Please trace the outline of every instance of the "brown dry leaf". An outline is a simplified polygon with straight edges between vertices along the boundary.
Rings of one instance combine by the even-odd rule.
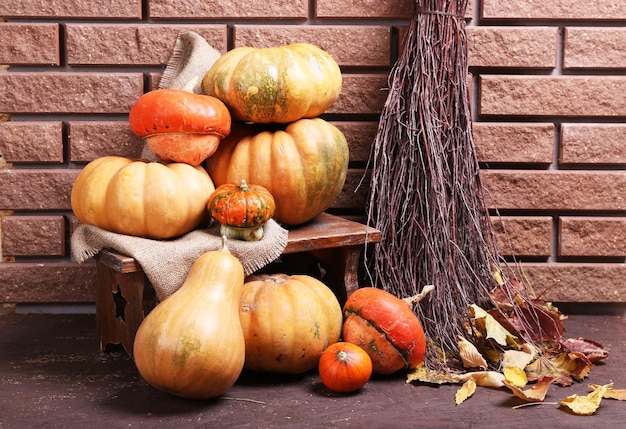
[[[528,382],[526,374],[523,369],[515,366],[506,366],[503,371],[505,378],[506,383],[505,384],[509,383],[517,387],[524,387]]]
[[[569,353],[562,353],[553,361],[555,366],[562,372],[567,374],[576,380],[580,381],[589,375],[594,365],[581,353],[575,352]]]
[[[575,394],[569,396],[560,402],[559,405],[569,407],[575,414],[582,415],[593,415],[599,406],[604,395],[608,389],[612,388],[613,383],[610,384],[599,386],[592,392],[585,396],[580,396]]]
[[[510,380],[505,379],[504,383],[512,392],[516,396],[528,402],[543,402],[551,384],[552,384],[553,379],[549,377],[545,377],[527,389],[523,390],[509,381]]]
[[[469,379],[458,389],[455,395],[455,401],[456,405],[460,404],[473,395],[476,390],[477,386],[475,380]]]
[[[474,344],[469,341],[463,337],[459,335],[457,338],[457,342],[460,355],[464,368],[477,368],[483,370],[487,369],[488,365],[486,361]]]
[[[564,387],[570,386],[575,378],[578,382],[589,375],[593,365],[585,356],[579,353],[571,353],[563,352],[551,358],[543,356],[536,359],[525,368],[526,373],[529,381],[536,381],[546,376],[554,378],[554,383]]]
[[[605,391],[602,398],[608,399],[612,399],[624,401],[626,400],[626,389],[614,389],[612,386]],[[594,391],[602,387],[602,386],[596,384],[592,384],[588,387],[593,391]]]
[[[610,353],[609,350],[597,342],[579,337],[575,339],[571,338],[561,341],[561,345],[573,352],[578,352],[583,354],[592,362],[596,362],[608,358]]]

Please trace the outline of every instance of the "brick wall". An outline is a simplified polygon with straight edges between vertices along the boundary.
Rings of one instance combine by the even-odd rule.
[[[127,114],[136,98],[156,86],[179,30],[184,27],[202,34],[212,45],[223,52],[237,45],[265,46],[300,41],[315,43],[333,55],[345,73],[342,96],[325,116],[343,129],[351,146],[351,165],[346,187],[331,211],[363,219],[367,188],[357,186],[364,173],[378,115],[385,100],[387,74],[397,55],[402,31],[408,21],[411,1],[295,0],[267,0],[260,2],[133,0],[5,0],[0,3],[0,66],[0,290],[1,303],[89,303],[95,300],[95,264],[75,264],[70,257],[69,240],[73,223],[68,195],[76,175],[85,164],[96,157],[111,154],[139,156],[141,145],[128,129]],[[626,29],[626,2],[599,0],[583,3],[566,0],[477,0],[468,9],[475,140],[491,208],[498,209],[504,226],[496,222],[504,252],[517,255],[533,285],[547,298],[559,302],[626,303]]]

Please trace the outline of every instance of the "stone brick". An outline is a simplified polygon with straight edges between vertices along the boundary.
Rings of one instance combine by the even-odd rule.
[[[565,31],[564,42],[564,56],[563,67],[567,69],[572,68],[598,69],[615,68],[626,68],[626,56],[624,52],[624,46],[626,46],[626,28],[622,27],[567,27]]]
[[[316,0],[316,17],[321,18],[373,18],[377,19],[384,18],[399,18],[410,19],[415,2],[412,0],[400,0],[396,1],[390,0],[384,0],[380,1],[372,0],[355,1],[351,0]],[[473,1],[469,0],[465,16],[471,19],[473,10]]]
[[[41,73],[21,72],[0,73],[0,88],[11,88],[11,91],[0,91],[0,112],[18,113],[127,113],[135,102],[143,93],[143,75],[139,73],[61,72]]]
[[[268,25],[262,26],[236,25],[234,29],[234,45],[260,47],[280,46],[298,42],[305,42],[315,44],[329,53],[340,66],[387,67],[391,65],[390,58],[391,35],[389,26],[312,25],[306,26],[299,25],[285,26]],[[362,43],[367,39],[367,44]]]
[[[350,156],[350,161],[362,163],[368,161],[370,153],[371,147],[374,141],[378,127],[378,122],[364,121],[342,121],[338,122],[336,121],[331,123],[336,126],[342,131],[345,136],[349,146]]]
[[[622,96],[626,91],[626,76],[557,76],[509,75],[480,75],[480,114],[494,116],[554,116],[585,117],[594,116],[619,117],[626,116],[626,98]]]
[[[521,267],[537,295],[542,294],[542,298],[552,302],[626,303],[626,289],[623,284],[626,277],[626,264],[620,263],[524,263]]]
[[[559,256],[584,256],[621,257],[626,256],[626,217],[576,217],[562,216],[559,220],[559,233],[560,237],[559,250]]]
[[[65,222],[63,216],[5,216],[1,218],[2,242],[2,256],[27,256],[31,257],[38,256],[66,256],[65,235]]]
[[[520,163],[549,164],[553,162],[555,128],[553,123],[520,123],[488,122],[473,122],[473,136],[479,161],[486,163]]]
[[[626,171],[608,171],[526,170],[481,170],[480,174],[488,193],[488,204],[502,210],[507,209],[536,211],[541,210],[568,210],[577,211],[594,210],[615,211],[626,210]]]
[[[69,132],[70,162],[89,162],[96,158],[109,155],[117,155],[132,158],[136,158],[140,157],[144,145],[143,140],[136,136],[130,129],[128,121],[95,121],[91,122],[83,121],[70,121],[68,127]]]
[[[55,302],[64,303],[95,302],[96,286],[96,263],[88,262],[80,264],[70,262],[30,263],[23,263],[0,263],[0,302],[7,303],[46,303]]]
[[[558,32],[558,27],[545,27],[467,26],[469,52],[468,57],[469,65],[473,67],[529,68],[553,68],[557,66]]]
[[[141,19],[142,15],[142,0],[94,0],[90,1],[78,0],[3,0],[0,4],[0,16],[7,17],[61,17],[81,18],[116,19]]]
[[[509,27],[503,26],[495,27],[479,26],[481,27],[467,26],[467,32],[469,48],[468,60],[470,67],[534,68],[556,68],[557,51],[559,40],[559,27]]]
[[[561,135],[560,162],[564,164],[626,164],[626,124],[588,124],[566,123],[561,125]]]
[[[225,53],[227,46],[227,26],[222,24],[208,25],[162,25],[144,24],[140,25],[120,24],[81,24],[66,24],[66,39],[67,61],[69,65],[166,65],[170,57],[179,31],[184,29],[193,31],[204,37],[211,46]],[[108,43],[100,43],[104,39]]]
[[[202,18],[235,18],[280,20],[285,19],[306,19],[308,15],[308,0],[271,0],[247,2],[235,0],[224,1],[220,0],[208,0],[200,2],[196,0],[180,0],[175,2],[168,0],[149,0],[149,18],[157,19]]]
[[[59,24],[21,23],[4,23],[0,25],[0,40],[4,40],[0,45],[0,64],[17,65],[60,65],[60,59]]]
[[[321,18],[402,18],[407,19],[411,16],[411,12],[414,4],[414,0],[400,0],[396,1],[390,0],[365,0],[356,2],[351,0],[316,0],[316,17]]]
[[[502,255],[521,257],[531,256],[536,257],[549,257],[552,252],[552,218],[548,216],[505,216],[501,217],[492,217],[492,222]]]
[[[71,190],[79,170],[75,169],[68,170],[54,169],[39,170],[35,169],[0,169],[0,207],[7,210],[71,210],[70,197]]]
[[[527,0],[523,1],[515,0],[483,0],[482,17],[486,19],[508,19],[531,20],[615,20],[626,19],[626,3],[622,1],[608,0],[592,0],[585,2],[580,2],[573,0],[555,0],[551,1],[539,0]]]
[[[16,163],[63,163],[63,130],[62,123],[57,121],[43,122],[0,122],[0,150],[7,162]]]
[[[328,109],[326,113],[333,114],[378,114],[380,113],[388,95],[388,84],[387,75],[381,74],[343,74],[343,80],[342,91],[337,101]]]

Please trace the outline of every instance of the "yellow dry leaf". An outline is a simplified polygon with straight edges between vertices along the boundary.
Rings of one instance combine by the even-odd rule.
[[[599,386],[592,392],[585,396],[580,396],[575,394],[567,397],[559,403],[561,406],[565,406],[571,409],[575,414],[582,415],[593,415],[599,406],[604,395],[613,385],[611,382],[610,384]]]
[[[503,371],[506,381],[517,387],[523,387],[527,384],[528,380],[527,379],[526,374],[523,369],[515,366],[506,366]]]
[[[473,318],[482,323],[482,327],[485,331],[486,338],[490,338],[494,340],[502,346],[506,346],[507,344],[515,342],[516,337],[513,335],[506,329],[492,316],[486,311],[480,307],[474,304],[471,304],[470,308]]]
[[[457,406],[473,395],[476,390],[476,385],[477,387],[475,380],[469,379],[458,389],[455,395],[455,402]]]
[[[478,350],[475,345],[460,335],[456,337],[459,351],[463,364],[464,368],[477,368],[483,370],[487,369],[488,365],[486,361]]]
[[[506,379],[504,380],[504,384],[511,390],[514,395],[528,402],[543,402],[553,379],[549,377],[545,377],[533,385],[529,388],[524,390],[516,386]]]
[[[471,372],[459,375],[460,381],[474,380],[478,386],[485,387],[490,387],[499,388],[504,386],[504,376],[502,373],[494,371],[479,371],[477,372]]]
[[[602,398],[609,399],[622,400],[622,401],[626,400],[626,389],[615,389],[611,387],[605,391]],[[595,384],[588,385],[593,392],[602,386]]]
[[[427,368],[423,362],[414,369],[414,370],[408,373],[406,383],[417,382],[422,382],[432,384],[457,384],[462,381],[458,374],[442,371],[437,371]]]

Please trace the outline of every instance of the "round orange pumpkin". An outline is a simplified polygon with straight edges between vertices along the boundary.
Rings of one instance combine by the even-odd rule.
[[[307,222],[331,206],[342,190],[346,179],[349,159],[349,150],[345,136],[337,127],[320,118],[303,119],[277,129],[269,126],[242,124],[233,127],[231,135],[222,141],[217,150],[206,162],[207,170],[217,186],[227,183],[238,183],[241,179],[267,188],[274,198],[276,205],[275,220],[289,226],[294,226]]]
[[[366,287],[357,290],[350,295],[344,305],[344,322],[342,330],[342,339],[360,346],[368,353],[372,360],[374,372],[380,374],[390,374],[402,369],[413,369],[423,361],[426,349],[426,340],[422,325],[409,304],[386,291],[371,287]]]
[[[358,390],[364,386],[370,378],[373,370],[371,358],[362,348],[354,344],[347,342],[338,342],[331,345],[322,353],[318,366],[320,378],[325,387],[334,392],[341,393],[350,393]]]
[[[171,238],[187,233],[208,219],[206,207],[209,197],[216,188],[203,166],[193,166],[183,163],[164,164],[153,162],[138,161],[118,156],[106,156],[94,160],[85,166],[75,181],[71,193],[71,206],[75,215],[82,223],[94,225],[109,231],[129,235],[159,239]]]
[[[329,345],[338,341],[341,333],[342,317],[341,306],[332,291],[320,281],[308,275],[260,274],[246,279],[241,299],[240,318],[244,333],[246,354],[245,369],[258,371],[293,374],[302,373],[316,367],[323,352]]]
[[[342,84],[342,76],[338,65],[328,53],[314,45],[306,43],[296,43],[285,46],[265,48],[241,47],[235,48],[221,56],[206,73],[202,82],[203,93],[219,98],[226,104],[236,119],[260,123],[288,123],[303,118],[317,117],[331,106],[339,96]]]
[[[153,154],[167,162],[183,162],[194,166],[199,164],[216,151],[221,140],[230,133],[231,117],[228,108],[217,98],[201,94],[196,94],[180,89],[161,89],[148,92],[139,98],[134,104],[129,113],[129,124],[132,131],[138,136],[144,138]]]
[[[269,191],[261,186],[249,184],[243,179],[239,185],[231,184],[224,184],[217,187],[210,197],[208,203],[208,211],[214,219],[221,224],[221,235],[231,238],[252,241],[260,240],[263,235],[263,225],[273,216],[275,209],[275,202]]]

